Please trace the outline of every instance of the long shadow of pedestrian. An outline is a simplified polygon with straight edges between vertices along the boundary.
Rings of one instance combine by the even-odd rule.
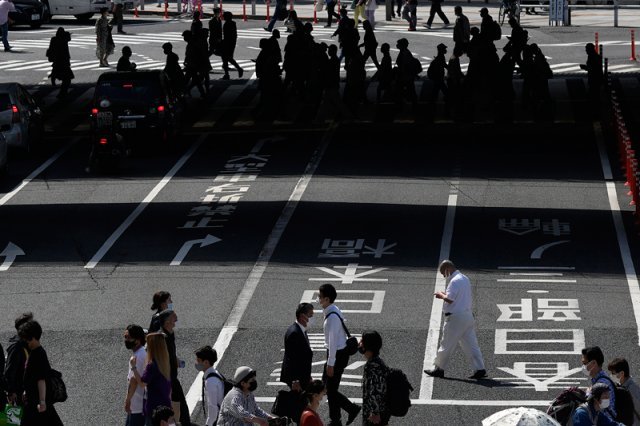
[[[502,388],[515,387],[518,385],[514,383],[504,382],[489,378],[481,379],[468,379],[460,378],[444,377],[439,380],[445,380],[465,383],[472,384],[488,388]]]

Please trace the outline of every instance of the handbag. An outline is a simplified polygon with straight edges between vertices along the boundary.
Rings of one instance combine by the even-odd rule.
[[[343,328],[347,336],[346,345],[346,350],[349,356],[355,355],[358,351],[358,340],[354,337],[352,337],[349,331],[344,322],[343,318],[335,312],[330,312],[325,318],[326,320],[330,315],[335,314],[340,319]]]
[[[271,412],[280,417],[289,418],[299,422],[306,404],[306,402],[301,393],[296,392],[292,390],[289,391],[285,390],[280,390],[277,395],[272,407]]]

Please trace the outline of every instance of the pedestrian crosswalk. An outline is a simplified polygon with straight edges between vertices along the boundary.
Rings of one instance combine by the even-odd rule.
[[[318,102],[285,91],[269,113],[268,120],[256,115],[256,109],[260,104],[260,96],[256,80],[216,81],[212,83],[211,96],[205,100],[187,98],[189,128],[185,131],[250,131],[261,125],[281,127],[290,125],[299,128],[321,128],[338,117],[337,113],[347,112],[339,118],[351,122],[376,124],[455,123],[461,120],[455,111],[447,107],[441,94],[435,103],[431,99],[431,81],[424,79],[416,80],[416,92],[418,96],[418,106],[415,110],[407,102],[398,105],[390,101],[376,103],[378,81],[368,79],[366,90],[368,101],[358,106],[356,111],[351,111],[335,103],[335,99],[322,100]],[[570,125],[590,122],[594,116],[587,98],[586,77],[575,77],[550,79],[549,87],[553,102],[541,110],[523,104],[523,80],[514,80],[515,98],[513,104],[498,105],[483,98],[474,96],[465,103],[462,122],[480,124],[511,123],[515,125],[536,123],[541,121],[561,125]],[[66,131],[85,132],[89,129],[85,114],[93,94],[92,84],[73,87],[69,99],[58,101],[55,97],[57,90],[48,85],[36,86],[30,88],[36,98],[53,113],[64,110],[56,106],[64,102],[65,110],[74,112],[79,121],[70,126],[66,124],[61,128]],[[617,81],[621,91],[635,92],[640,85],[640,77],[620,77]],[[55,130],[58,126],[51,122],[47,129]],[[340,87],[341,96],[344,92],[344,80]],[[198,96],[195,89],[193,95]]]

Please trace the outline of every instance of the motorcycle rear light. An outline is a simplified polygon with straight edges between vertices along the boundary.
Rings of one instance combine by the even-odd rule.
[[[126,83],[122,85],[123,88],[130,89],[134,87],[133,84],[127,83]]]
[[[108,139],[106,138],[100,138],[99,143],[101,145],[106,145],[108,143]]]
[[[157,108],[158,113],[159,112],[163,112],[165,111],[165,107],[163,105],[159,105]]]
[[[19,123],[20,121],[20,113],[19,109],[17,105],[12,105],[11,110],[12,108],[12,123]]]
[[[93,108],[91,109],[91,113],[93,116],[97,116],[98,112],[98,109],[97,108]]]

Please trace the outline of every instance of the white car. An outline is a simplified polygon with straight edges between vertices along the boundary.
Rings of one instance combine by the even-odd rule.
[[[28,151],[37,145],[42,139],[44,135],[44,126],[42,112],[35,100],[23,86],[17,83],[2,83],[0,86],[0,130],[6,139],[8,145],[13,146],[20,147]]]

